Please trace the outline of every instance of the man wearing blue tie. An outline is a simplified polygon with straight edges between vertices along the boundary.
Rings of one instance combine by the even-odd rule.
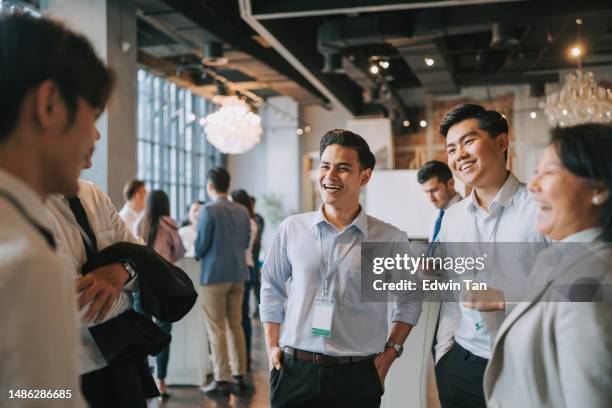
[[[421,167],[417,174],[417,180],[433,205],[439,210],[434,226],[432,235],[430,237],[430,243],[436,240],[441,227],[443,216],[446,209],[462,199],[461,195],[455,191],[454,181],[451,170],[445,163],[433,160],[426,163]]]

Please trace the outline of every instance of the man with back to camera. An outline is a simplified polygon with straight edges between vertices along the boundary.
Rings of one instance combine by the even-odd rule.
[[[430,238],[430,242],[435,242],[441,227],[443,217],[445,210],[462,199],[461,195],[455,191],[455,181],[449,168],[445,163],[438,161],[429,161],[420,168],[417,174],[417,180],[435,208],[439,210],[432,231]]]
[[[441,122],[440,133],[446,140],[449,167],[462,182],[474,188],[470,195],[451,207],[446,211],[438,238],[439,242],[547,242],[536,230],[534,223],[525,220],[535,219],[537,208],[526,187],[506,167],[509,142],[507,121],[499,112],[487,110],[477,104],[458,105],[447,113]],[[436,376],[440,400],[443,407],[485,407],[482,382],[485,368],[490,357],[495,328],[487,326],[487,321],[499,321],[504,318],[505,302],[475,302],[442,302],[436,345]]]
[[[1,343],[0,385],[5,393],[1,399],[10,398],[9,392],[40,390],[38,395],[46,407],[68,408],[85,406],[79,392],[78,371],[79,346],[75,304],[75,277],[55,253],[55,240],[51,232],[53,221],[43,202],[52,193],[75,195],[78,190],[78,176],[95,142],[96,135],[95,122],[104,109],[112,88],[113,74],[96,55],[90,43],[83,37],[48,19],[16,14],[0,16],[0,157],[0,307],[8,312],[0,323]],[[41,406],[41,400],[13,395],[10,407],[26,407]],[[49,392],[55,394],[53,398],[44,396]]]
[[[123,192],[125,203],[119,212],[119,214],[134,236],[138,236],[137,231],[137,226],[143,214],[147,195],[147,190],[144,182],[138,179],[134,179],[126,183],[124,187]]]
[[[391,365],[402,354],[404,341],[419,318],[421,302],[394,302],[391,331],[388,331],[387,302],[361,302],[361,242],[407,242],[407,235],[393,226],[367,215],[359,203],[360,190],[368,183],[375,164],[375,158],[363,137],[346,130],[336,129],[326,133],[320,143],[320,164],[318,178],[323,203],[318,211],[291,216],[283,221],[276,232],[262,271],[260,316],[264,325],[271,377],[271,407],[379,407],[386,375]],[[291,290],[287,292],[286,283],[291,278]]]
[[[250,224],[248,212],[243,206],[228,200],[228,192],[230,184],[230,175],[225,168],[217,167],[210,170],[208,174],[207,191],[212,201],[200,207],[198,218],[198,231],[194,247],[196,259],[201,259],[201,282],[204,300],[203,305],[207,320],[206,325],[212,353],[214,380],[200,389],[202,393],[216,395],[227,395],[231,392],[242,394],[250,390],[244,380],[247,367],[246,346],[245,336],[242,327],[242,306],[244,291],[244,282],[251,278],[246,262],[245,252],[248,248],[250,236]],[[230,382],[231,375],[234,381]]]

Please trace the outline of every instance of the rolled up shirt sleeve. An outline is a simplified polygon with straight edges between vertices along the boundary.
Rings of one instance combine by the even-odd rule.
[[[291,277],[292,267],[287,255],[285,223],[281,223],[278,230],[275,235],[271,246],[267,255],[262,269],[261,276],[260,316],[262,322],[277,323],[284,323],[285,306],[287,299],[286,282]]]
[[[416,291],[410,291],[398,296],[394,296],[395,299],[392,306],[392,313],[391,322],[402,322],[416,326],[422,310],[422,292],[418,290]],[[398,252],[400,248],[405,247],[409,240],[407,234],[401,230],[393,242],[398,243],[396,252]]]

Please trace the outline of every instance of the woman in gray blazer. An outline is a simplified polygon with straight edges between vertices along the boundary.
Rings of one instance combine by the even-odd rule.
[[[538,230],[553,241],[560,241],[541,253],[530,277],[532,292],[526,301],[521,303],[512,310],[499,328],[484,378],[484,390],[488,407],[571,407],[608,408],[612,402],[612,309],[609,288],[612,277],[612,199],[609,195],[612,188],[612,126],[587,124],[553,130],[550,144],[543,155],[529,187],[540,207],[537,219]]]

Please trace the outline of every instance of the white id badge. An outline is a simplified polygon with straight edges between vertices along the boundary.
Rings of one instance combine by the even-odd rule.
[[[314,307],[314,311],[313,322],[311,332],[315,335],[327,337],[331,337],[331,327],[334,308],[334,300],[321,297],[315,298]]]

